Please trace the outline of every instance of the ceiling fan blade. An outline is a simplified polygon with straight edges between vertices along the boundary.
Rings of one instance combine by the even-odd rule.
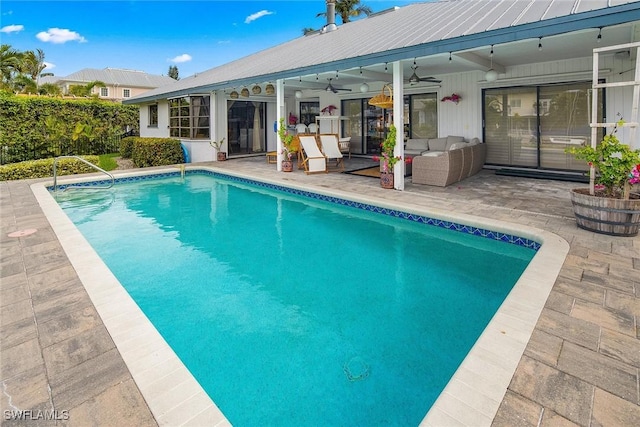
[[[419,78],[419,81],[424,82],[430,82],[437,83],[441,83],[441,80],[439,80],[433,77],[422,77],[424,78]]]

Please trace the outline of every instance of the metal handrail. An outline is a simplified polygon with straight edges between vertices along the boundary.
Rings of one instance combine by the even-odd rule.
[[[60,156],[55,158],[53,165],[53,188],[54,192],[57,192],[57,164],[59,159],[68,158],[73,158],[79,160],[97,170],[105,174],[110,177],[111,181],[109,185],[105,187],[85,185],[74,185],[73,188],[78,188],[101,189],[108,189],[114,186],[115,180],[114,176],[110,173],[99,167],[78,156],[73,155],[69,156]],[[71,187],[67,186],[63,191]]]

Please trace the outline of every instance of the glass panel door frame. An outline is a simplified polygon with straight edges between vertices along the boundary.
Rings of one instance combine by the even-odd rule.
[[[570,171],[584,171],[588,168],[584,161],[576,161],[573,155],[565,152],[566,148],[576,144],[590,144],[591,82],[568,82],[529,86],[520,86],[482,89],[483,142],[487,143],[487,165],[547,170]],[[602,114],[606,110],[603,96],[599,96],[600,102],[598,106],[600,119],[606,121]],[[603,131],[599,129],[600,137]]]

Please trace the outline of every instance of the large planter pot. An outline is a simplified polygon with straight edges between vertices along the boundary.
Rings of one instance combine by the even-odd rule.
[[[393,172],[381,172],[380,175],[380,183],[382,188],[389,189],[393,189],[394,187],[394,176]]]
[[[282,163],[282,171],[285,172],[292,172],[293,170],[293,161],[291,160],[283,160]]]
[[[615,236],[637,236],[640,226],[640,198],[632,196],[630,200],[617,199],[605,197],[593,196],[589,194],[589,190],[585,188],[571,190],[571,199],[574,209],[577,226],[584,229],[598,233]]]

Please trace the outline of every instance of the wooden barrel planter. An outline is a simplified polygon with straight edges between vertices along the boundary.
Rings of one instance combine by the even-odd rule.
[[[615,236],[637,236],[640,226],[640,198],[632,194],[630,200],[617,199],[590,195],[588,189],[575,189],[571,191],[571,200],[573,205],[577,226],[584,229],[598,233]]]

